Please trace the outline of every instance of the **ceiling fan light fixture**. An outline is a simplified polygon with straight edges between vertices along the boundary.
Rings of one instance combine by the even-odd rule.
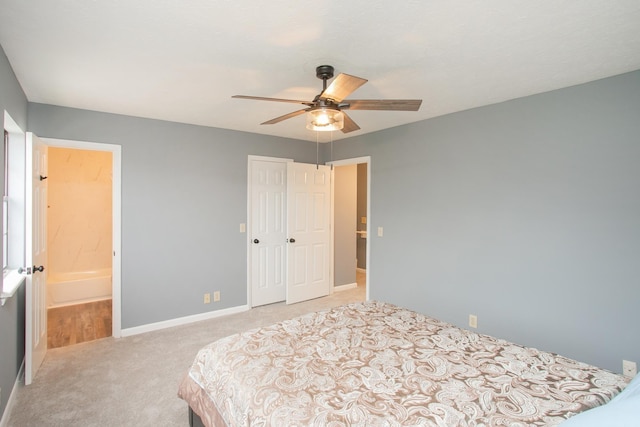
[[[368,100],[364,99],[356,100],[346,98],[365,83],[366,79],[347,74],[341,73],[327,86],[327,80],[334,77],[334,68],[329,65],[321,65],[316,68],[316,77],[322,80],[323,84],[322,92],[311,101],[265,97],[259,96],[233,95],[234,98],[291,103],[304,105],[306,107],[261,123],[261,125],[272,125],[294,117],[306,114],[306,128],[313,131],[332,131],[339,130],[346,134],[361,129],[348,114],[341,111],[341,108],[353,110],[402,111],[418,111],[423,100],[417,99],[388,99]]]
[[[340,110],[333,108],[328,108],[324,107],[310,110],[307,114],[306,128],[315,131],[334,131],[343,129],[344,125],[344,115]]]

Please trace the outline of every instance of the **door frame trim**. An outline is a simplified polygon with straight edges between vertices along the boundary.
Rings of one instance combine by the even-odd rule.
[[[48,147],[67,148],[94,151],[104,151],[112,153],[112,248],[113,252],[112,267],[112,335],[115,339],[121,337],[122,314],[121,307],[121,233],[122,223],[121,216],[122,194],[122,149],[121,145],[91,142],[40,137],[40,138]]]
[[[367,221],[366,230],[367,234],[366,245],[366,265],[367,269],[366,280],[366,301],[370,300],[370,278],[371,274],[370,255],[370,243],[371,235],[370,231],[371,217],[371,156],[360,157],[327,162],[326,165],[335,166],[340,166],[355,165],[365,163],[367,164]],[[334,253],[335,229],[332,227],[330,256],[332,280],[332,294],[335,288],[333,277],[333,271],[335,270],[334,261]],[[332,225],[334,220],[335,192],[333,186],[336,180],[332,179],[331,210]]]
[[[252,262],[250,246],[250,237],[252,234],[251,226],[253,217],[252,212],[252,161],[267,161],[285,163],[294,162],[294,159],[255,155],[248,155],[247,162],[247,209],[246,224],[245,228],[246,232],[246,245],[247,293],[247,307],[252,310]]]

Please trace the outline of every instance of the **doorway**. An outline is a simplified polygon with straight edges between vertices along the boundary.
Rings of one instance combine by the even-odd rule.
[[[50,348],[72,344],[109,336],[121,337],[121,260],[120,253],[121,231],[121,147],[117,145],[65,140],[41,138],[49,148],[49,197],[47,213],[49,254],[48,258],[47,299],[49,317],[54,323],[48,326]]]
[[[248,234],[247,275],[247,285],[248,305],[252,307],[284,300],[284,294],[286,286],[285,271],[285,247],[278,242],[282,240],[289,241],[286,235],[285,221],[280,212],[284,212],[287,198],[282,174],[287,163],[294,163],[291,159],[274,158],[258,156],[249,156],[247,217],[249,222],[246,230]],[[338,290],[346,290],[360,285],[365,287],[365,299],[369,300],[370,276],[367,272],[370,256],[369,239],[367,238],[370,208],[370,156],[332,162],[327,165],[339,166],[352,165],[360,170],[361,191],[359,196],[364,196],[357,211],[359,226],[350,228],[349,232],[357,243],[360,260],[352,265],[353,280],[350,286],[338,287]],[[329,293],[335,292],[335,251],[336,229],[332,226],[330,230],[330,252],[329,256],[330,288]],[[335,180],[332,173],[330,194],[331,202],[331,222],[335,216]],[[260,172],[254,169],[251,162],[274,163]],[[256,296],[265,293],[272,294],[277,295],[265,301],[257,301]],[[268,191],[260,189],[262,183],[270,180],[278,185],[267,185]],[[266,216],[259,213],[263,211],[272,213]],[[300,272],[308,272],[308,269],[301,269]],[[316,170],[317,165],[311,165]],[[243,223],[240,230],[244,230]]]
[[[58,348],[112,336],[112,197],[112,153],[108,151],[91,150],[57,147],[49,147],[47,159],[47,266],[46,284],[47,296],[47,329],[48,348]]]
[[[364,286],[366,299],[370,298],[370,273],[369,269],[370,251],[369,227],[370,207],[370,157],[363,157],[330,162],[334,169],[333,214],[335,226],[333,230],[332,247],[332,258],[334,277],[334,292]]]

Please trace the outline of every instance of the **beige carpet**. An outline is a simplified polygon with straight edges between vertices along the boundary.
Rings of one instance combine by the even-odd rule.
[[[22,386],[17,390],[15,403],[9,419],[8,427],[66,426],[188,426],[186,403],[177,397],[178,384],[190,366],[198,350],[205,345],[219,338],[238,332],[315,311],[365,299],[365,287],[361,285],[347,291],[337,292],[330,296],[288,306],[282,303],[259,307],[243,313],[119,339],[108,338],[49,351],[33,383],[29,387]]]

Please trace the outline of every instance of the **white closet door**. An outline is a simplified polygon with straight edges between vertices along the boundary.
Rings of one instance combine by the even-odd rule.
[[[331,175],[329,166],[298,163],[287,163],[287,274],[286,299],[287,303],[294,303],[328,295],[330,291],[330,215]]]
[[[252,160],[250,164],[251,170],[251,223],[250,227],[251,277],[251,305],[255,307],[285,300],[286,292],[286,233],[286,180],[287,168],[285,162]]]

